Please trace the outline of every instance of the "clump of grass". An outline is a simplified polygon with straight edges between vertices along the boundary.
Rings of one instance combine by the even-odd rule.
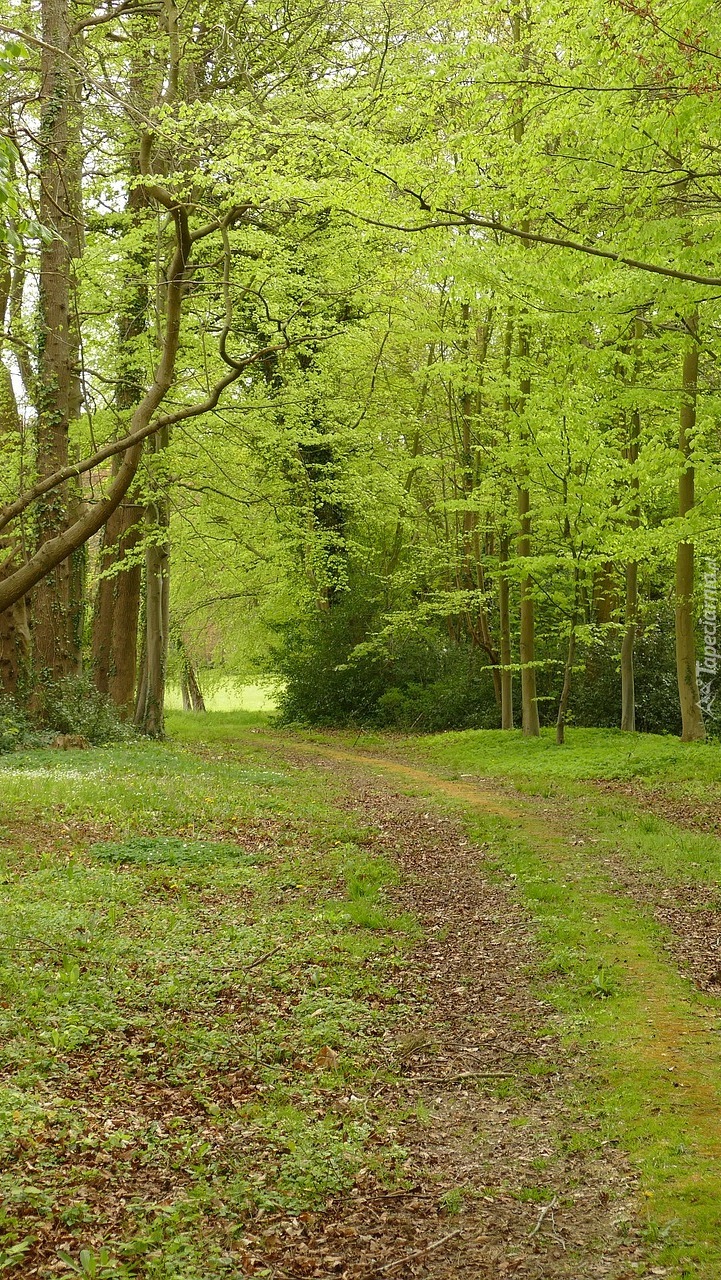
[[[156,836],[152,837],[136,836],[122,841],[112,841],[93,844],[89,850],[90,856],[109,863],[145,866],[165,865],[172,866],[204,866],[224,860],[232,860],[243,865],[260,865],[265,859],[258,853],[248,854],[238,846],[229,842],[184,839],[170,836]]]
[[[443,1212],[450,1216],[456,1216],[461,1212],[464,1206],[465,1200],[464,1189],[456,1187],[448,1190],[442,1195],[440,1202]]]

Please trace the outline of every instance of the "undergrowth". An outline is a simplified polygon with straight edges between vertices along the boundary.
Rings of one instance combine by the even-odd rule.
[[[373,857],[354,818],[334,807],[325,784],[271,765],[250,748],[221,758],[176,746],[139,743],[88,751],[16,753],[0,761],[0,931],[0,1270],[11,1277],[28,1273],[186,1280],[243,1273],[246,1224],[259,1213],[301,1213],[348,1189],[359,1176],[392,1182],[403,1154],[386,1134],[383,1104],[348,1104],[374,1071],[391,1069],[378,1049],[399,1012],[396,979],[415,925],[390,911],[384,894],[394,875],[387,863]]]

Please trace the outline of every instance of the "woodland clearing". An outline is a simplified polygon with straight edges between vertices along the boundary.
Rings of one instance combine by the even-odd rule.
[[[721,1144],[721,972],[708,964],[721,932],[721,846],[716,835],[651,812],[659,789],[688,807],[701,780],[710,806],[721,789],[719,748],[634,737],[623,764],[612,733],[578,730],[568,751],[548,751],[545,735],[533,744],[489,732],[414,738],[280,732],[255,713],[172,714],[169,743],[14,754],[0,762],[3,867],[2,1266],[10,1276],[275,1277],[614,1277],[717,1277],[721,1260],[718,1157]]]

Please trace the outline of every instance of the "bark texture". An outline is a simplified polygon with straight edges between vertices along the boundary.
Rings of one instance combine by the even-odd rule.
[[[678,543],[676,559],[676,607],[675,611],[676,657],[679,698],[682,722],[682,741],[694,741],[706,738],[697,679],[694,616],[694,546],[692,541],[685,540]],[[678,486],[679,516],[685,517],[694,508],[694,469],[692,463],[692,446],[696,417],[696,405],[699,359],[697,314],[693,314],[686,322],[691,334],[684,353],[682,378],[683,394],[680,415],[679,446],[682,463]]]
[[[31,642],[29,619],[28,599],[24,596],[0,614],[0,689],[3,693],[15,696],[24,694],[29,684],[30,674]],[[21,426],[10,372],[0,358],[0,450],[7,449],[11,458],[19,442]],[[21,563],[23,557],[22,542],[11,537],[0,537],[0,578],[4,577]]]
[[[82,252],[80,104],[80,84],[73,55],[72,14],[68,0],[42,0],[42,30],[40,130],[39,147],[39,221],[53,233],[41,246],[38,292],[37,467],[39,476],[49,475],[68,464],[70,423],[79,416],[81,404],[75,265]],[[33,596],[34,667],[38,678],[56,678],[77,672],[80,666],[83,611],[84,555],[78,547],[71,555],[53,568],[38,585]],[[61,534],[79,515],[80,493],[77,483],[70,481],[45,495],[37,506],[37,547]]]
[[[120,567],[110,576],[101,578],[95,602],[92,643],[92,659],[95,682],[99,690],[111,699],[123,719],[133,718],[137,661],[137,641],[142,572],[141,564],[133,562],[129,567]],[[122,566],[137,546],[142,534],[143,507],[128,502],[117,508],[105,527],[100,562],[101,569],[106,570]]]
[[[181,692],[184,712],[204,713],[206,708],[202,692],[195,669],[185,653],[184,653],[181,677]]]
[[[510,590],[508,578],[504,568],[509,556],[509,538],[504,533],[500,540],[499,607],[500,649],[501,665],[501,729],[514,729],[513,706],[513,676],[511,668],[512,654],[511,645]]]
[[[114,569],[112,577],[101,577],[95,603],[93,623],[93,667],[96,684],[114,703],[122,719],[132,718],[135,704],[137,668],[137,643],[142,575],[141,564],[133,560],[132,553],[141,539],[144,505],[128,502],[121,505],[111,516],[103,531],[100,558],[101,570]],[[118,365],[115,401],[119,412],[130,412],[141,400],[145,369],[137,344],[146,330],[148,298],[148,253],[142,239],[138,248],[126,257],[127,285],[118,320]],[[139,226],[148,202],[142,187],[132,186],[125,207],[135,227]]]

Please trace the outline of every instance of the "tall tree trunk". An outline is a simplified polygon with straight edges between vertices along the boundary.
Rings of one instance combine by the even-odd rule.
[[[72,19],[69,0],[42,0],[42,29],[40,129],[38,150],[40,222],[52,233],[41,245],[38,294],[37,469],[40,476],[51,474],[68,463],[70,424],[80,413],[79,342],[76,305],[75,262],[82,253],[81,189],[80,86],[73,51]],[[79,671],[81,655],[85,555],[82,547],[55,567],[38,585],[33,595],[33,636],[35,675],[56,678]],[[69,482],[46,495],[38,504],[37,531],[38,547],[61,533],[77,518],[81,501],[78,483]]]
[[[100,570],[115,567],[112,577],[101,577],[98,585],[93,622],[93,665],[95,681],[100,691],[108,695],[123,719],[132,718],[137,676],[137,640],[142,577],[141,566],[130,557],[130,566],[119,568],[137,546],[142,534],[143,506],[129,501],[113,512],[103,532],[100,556]],[[149,254],[145,243],[134,240],[132,249],[126,256],[127,281],[118,317],[118,366],[115,402],[120,412],[130,412],[142,398],[145,375],[144,363],[137,346],[147,327]],[[132,185],[128,194],[126,209],[136,233],[148,208],[147,195],[139,185]],[[129,163],[132,177],[137,177],[137,158],[132,157]],[[140,76],[134,75],[131,82],[140,93]]]
[[[505,567],[508,561],[509,547],[508,535],[504,533],[500,536],[499,573],[499,613],[501,676],[501,729],[514,729],[513,710],[513,676],[511,666],[512,656],[511,645],[510,586]]]
[[[676,598],[675,621],[677,677],[682,724],[682,741],[702,740],[706,737],[697,679],[694,616],[694,545],[689,539],[678,543],[676,558]],[[698,314],[696,310],[686,322],[691,335],[684,353],[682,378],[683,394],[680,413],[679,446],[682,462],[678,485],[679,516],[684,517],[694,508],[694,469],[691,461],[696,412],[699,355],[697,335],[698,331]]]
[[[141,683],[144,687],[144,697],[136,705],[135,724],[141,731],[151,737],[162,737],[164,732],[164,705],[169,633],[169,592],[170,584],[169,507],[164,478],[157,483],[157,494],[154,502],[148,505],[146,513],[145,598],[145,661]],[[156,454],[168,446],[167,432],[163,432],[160,440],[153,438],[152,452]]]
[[[637,622],[638,594],[637,582],[638,566],[636,561],[631,561],[626,565],[625,576],[625,626],[620,655],[622,707],[620,728],[624,731],[635,732],[635,697],[634,652]]]
[[[0,614],[0,689],[3,693],[21,697],[27,692],[30,676],[31,641],[29,623],[28,598],[23,596]],[[10,373],[0,357],[0,443],[8,449],[10,457],[19,444],[21,425]],[[12,537],[0,537],[0,577],[14,570],[22,560],[22,546]],[[0,312],[1,324],[4,312]]]
[[[540,732],[535,671],[535,634],[534,601],[531,593],[532,579],[524,572],[520,584],[520,628],[519,645],[521,668],[522,728],[526,736],[538,736]],[[530,393],[530,341],[527,321],[524,317],[519,325],[518,357],[521,371],[519,415],[522,425],[522,442],[525,438],[523,417]],[[518,485],[518,504],[519,524],[518,555],[523,559],[531,556],[531,541],[530,492],[524,477]],[[519,54],[522,71],[527,71],[530,60],[530,50],[527,38],[524,43],[523,22],[529,19],[528,5],[522,11],[520,2],[515,0],[512,11],[513,45]],[[525,123],[523,98],[519,96],[514,105],[513,131],[515,144],[520,144],[524,135]],[[521,229],[530,230],[528,219],[521,219]],[[524,246],[529,252],[532,247],[531,241],[521,240]]]
[[[521,598],[520,605],[520,628],[519,645],[521,669],[522,729],[527,736],[538,736],[540,732],[535,671],[535,627],[534,602],[531,594],[532,579],[524,573],[520,585]],[[520,527],[520,535],[518,541],[518,553],[521,558],[530,557],[531,549],[530,493],[526,487],[518,487],[518,504]]]
[[[574,572],[574,597],[566,660],[564,670],[564,677],[556,723],[556,745],[563,745],[565,738],[565,731],[568,708],[570,697],[576,646],[576,638],[579,610],[579,571],[577,565]]]
[[[620,654],[622,707],[621,712],[621,730],[635,733],[635,693],[634,656],[638,610],[638,565],[635,560],[627,563],[625,570],[624,632]],[[634,407],[631,417],[627,456],[631,470],[630,483],[633,495],[629,524],[632,529],[637,529],[640,521],[639,478],[637,470],[640,434],[640,411]],[[637,318],[635,332],[637,344],[642,334],[642,323]]]
[[[93,620],[92,655],[94,677],[97,688],[112,700],[123,720],[133,717],[136,682],[138,622],[141,591],[142,573],[140,562],[131,562],[129,567],[116,568],[111,576],[101,577],[98,587]],[[116,509],[105,527],[100,557],[100,568],[104,571],[121,565],[136,548],[142,536],[142,507],[128,502]]]

